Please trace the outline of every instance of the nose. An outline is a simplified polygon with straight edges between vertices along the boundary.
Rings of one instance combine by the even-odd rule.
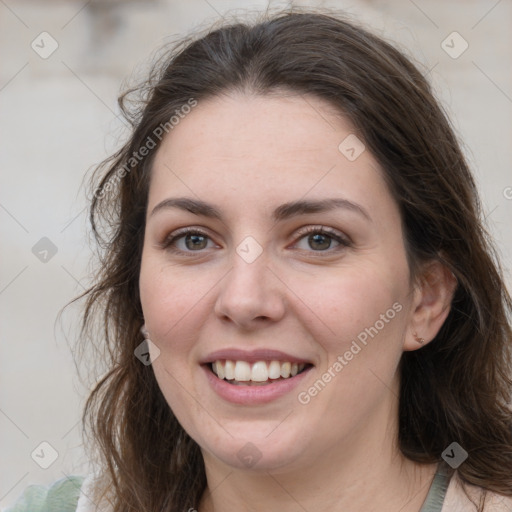
[[[285,298],[283,288],[284,284],[275,276],[273,271],[267,266],[267,262],[263,255],[251,263],[245,261],[237,255],[234,255],[234,263],[231,269],[219,284],[220,290],[216,300],[214,310],[217,316],[224,321],[230,322],[245,330],[252,330],[280,320],[285,315]]]

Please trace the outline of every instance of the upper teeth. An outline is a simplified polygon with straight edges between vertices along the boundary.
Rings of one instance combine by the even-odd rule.
[[[304,363],[281,362],[274,360],[269,362],[265,361],[258,361],[252,364],[245,361],[218,360],[212,363],[213,372],[221,379],[241,381],[247,381],[264,382],[269,379],[288,378],[296,375],[306,367]]]

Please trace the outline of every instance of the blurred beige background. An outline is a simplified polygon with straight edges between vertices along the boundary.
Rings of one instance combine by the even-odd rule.
[[[119,146],[124,132],[116,102],[122,81],[130,76],[136,66],[142,71],[145,61],[161,44],[218,19],[228,11],[296,5],[336,7],[353,14],[412,55],[428,73],[464,144],[481,189],[490,231],[495,235],[510,286],[512,262],[512,148],[512,3],[508,0],[429,1],[415,0],[283,2],[211,0],[79,0],[0,0],[0,119],[2,148],[0,152],[0,234],[3,247],[0,274],[0,455],[0,508],[12,504],[29,483],[49,483],[70,474],[85,474],[88,470],[80,438],[80,412],[88,387],[79,381],[67,339],[76,334],[78,308],[68,308],[60,324],[55,322],[60,309],[86,286],[90,259],[83,181],[85,172]]]

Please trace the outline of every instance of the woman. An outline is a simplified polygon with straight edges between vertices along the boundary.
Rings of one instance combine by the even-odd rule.
[[[90,427],[100,469],[96,477],[59,482],[50,499],[69,498],[69,510],[78,510],[197,511],[268,510],[419,511],[512,510],[511,329],[506,317],[512,305],[488,236],[483,228],[476,186],[450,126],[422,74],[392,46],[341,16],[294,9],[251,24],[225,25],[184,43],[160,61],[142,93],[140,109],[126,113],[134,132],[126,145],[103,164],[91,208],[91,223],[103,252],[97,283],[88,291],[83,331],[92,334],[101,314],[110,368],[89,397],[83,420]]]

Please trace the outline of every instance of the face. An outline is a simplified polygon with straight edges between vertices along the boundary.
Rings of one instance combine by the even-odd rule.
[[[156,154],[151,179],[140,278],[141,303],[150,339],[161,351],[152,364],[158,384],[179,422],[202,449],[206,461],[215,461],[232,467],[279,470],[305,466],[338,450],[350,451],[378,437],[397,413],[398,366],[411,313],[411,288],[398,208],[386,185],[377,161],[357,144],[352,126],[316,97],[233,95],[201,101],[167,136]]]

